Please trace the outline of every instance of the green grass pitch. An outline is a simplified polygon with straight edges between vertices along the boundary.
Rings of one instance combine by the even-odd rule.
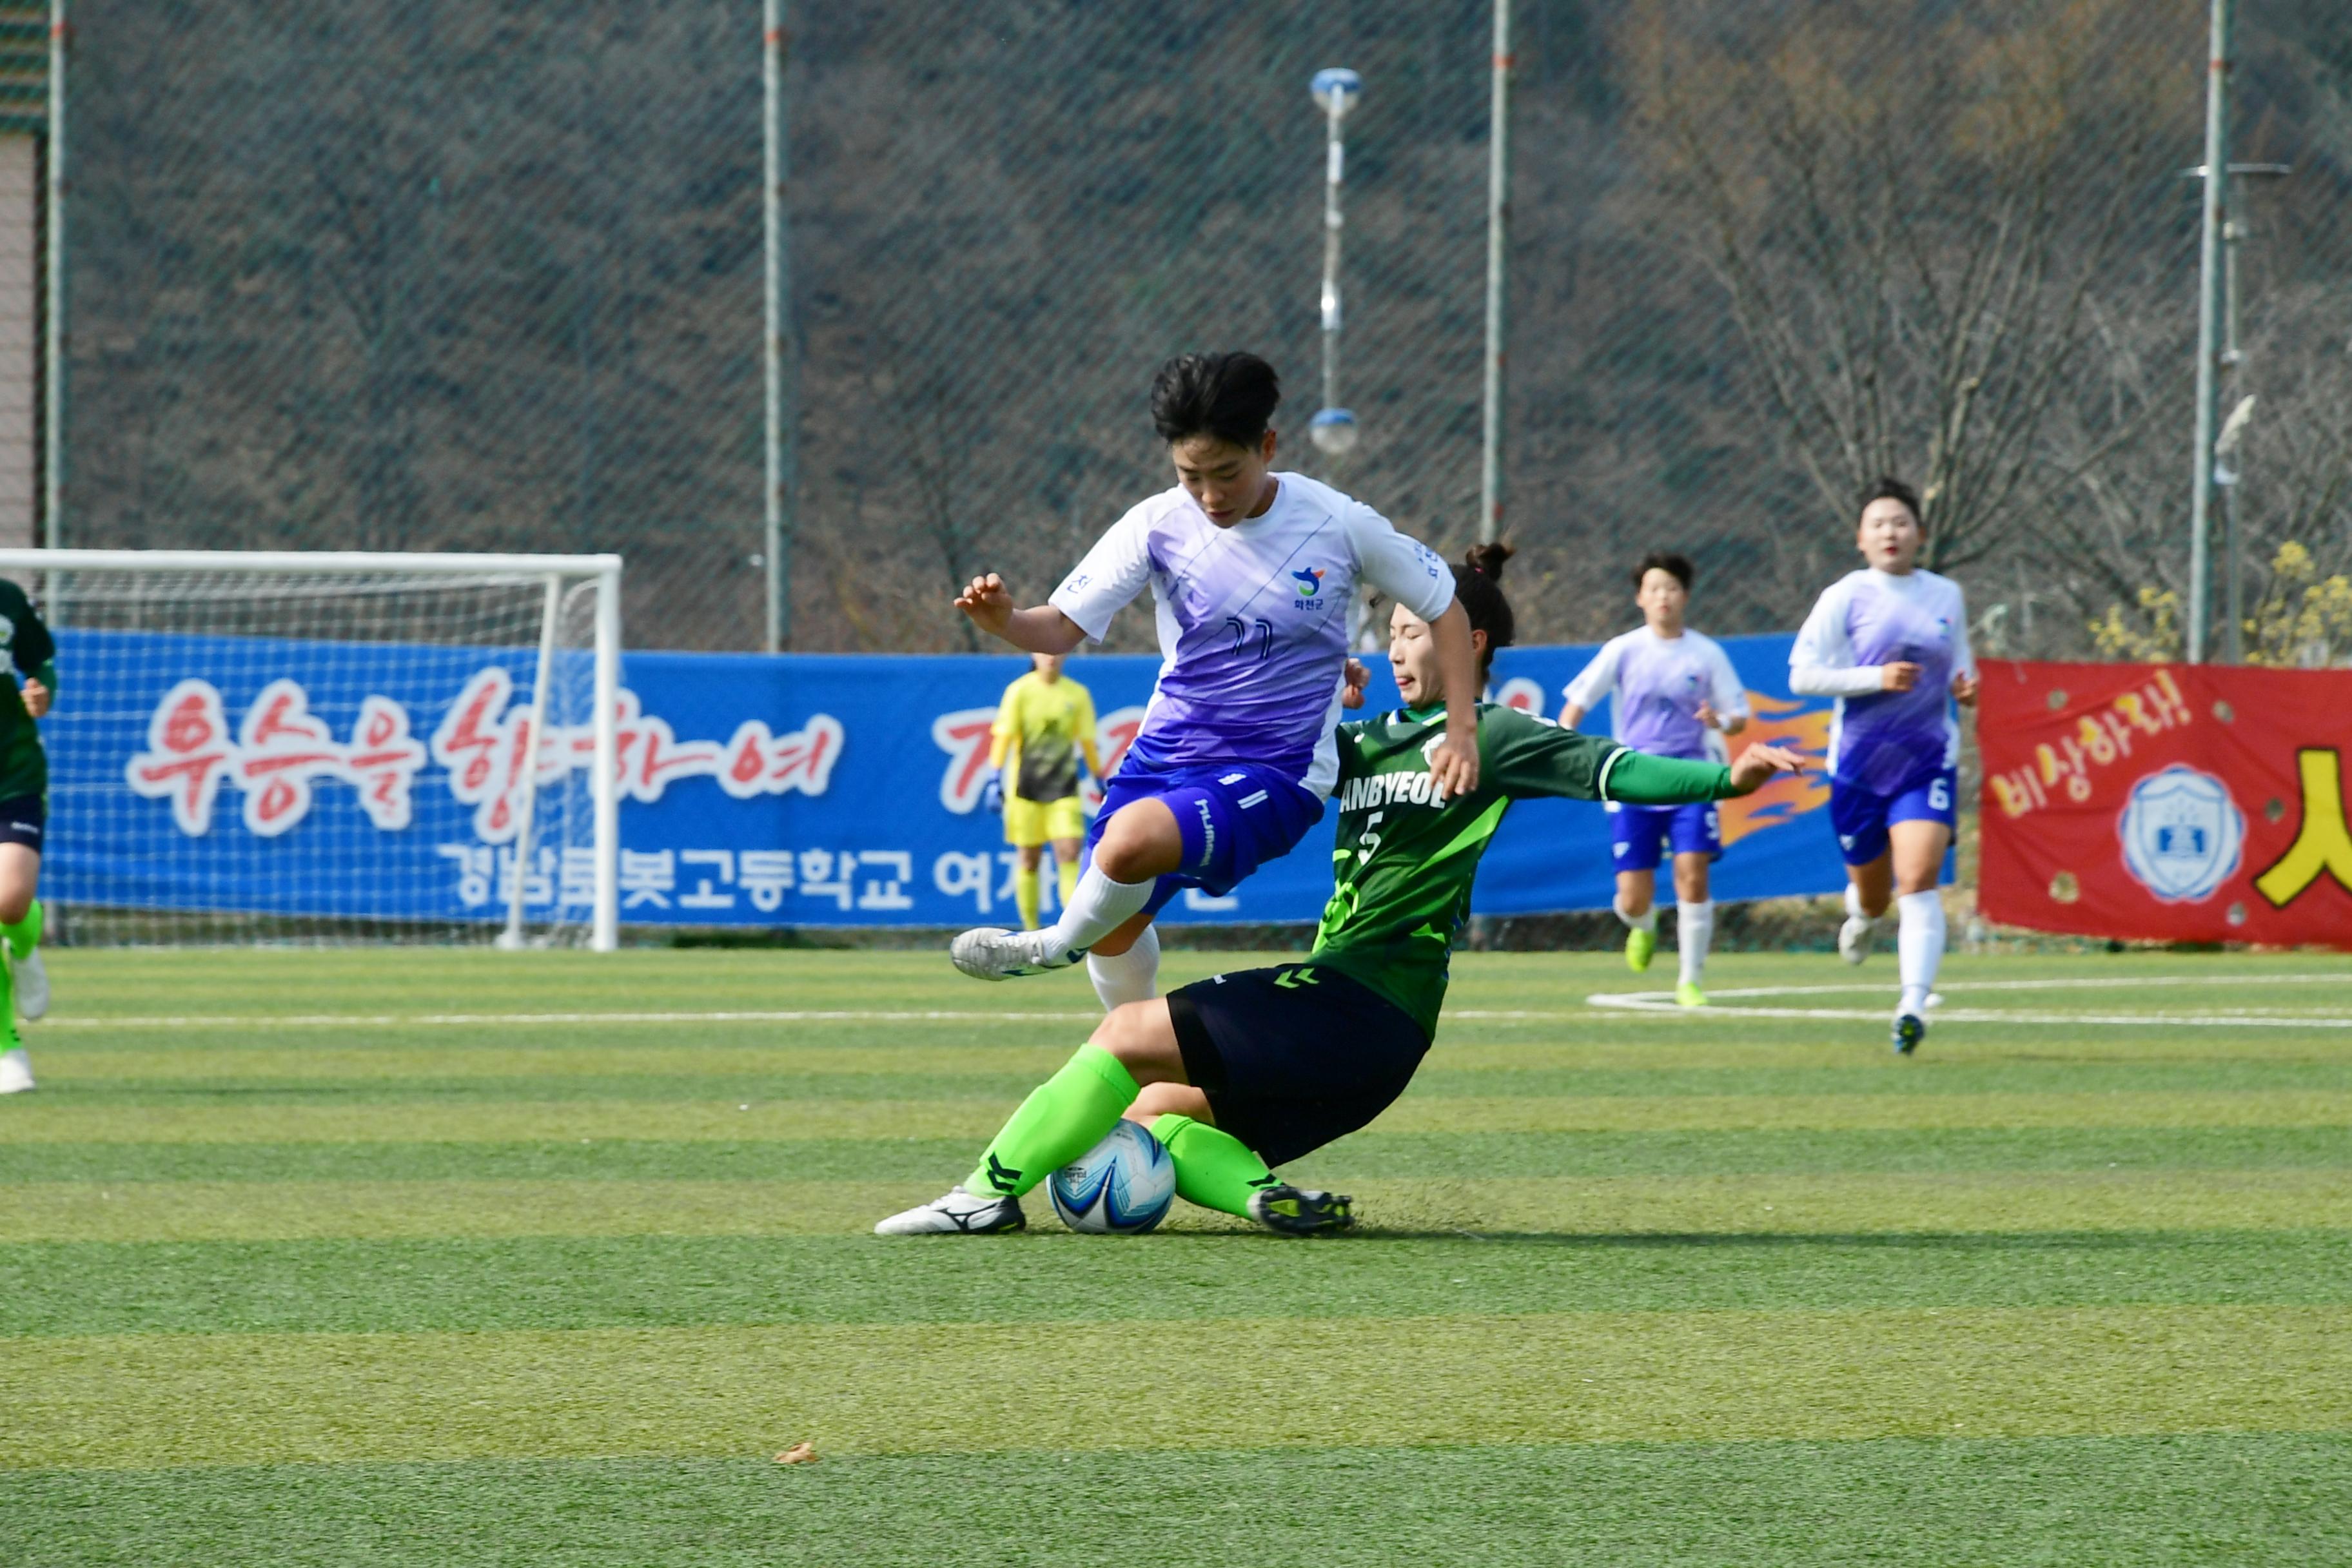
[[[27,1031],[42,1088],[0,1108],[0,1563],[477,1565],[1358,1564],[2347,1563],[2352,1548],[2352,962],[2311,954],[1954,958],[1946,1016],[1915,1061],[1887,1052],[1884,1007],[1893,972],[1817,957],[1724,956],[1704,1016],[1595,1007],[1589,996],[1672,984],[1599,954],[1464,956],[1445,1031],[1412,1093],[1380,1123],[1289,1173],[1357,1194],[1364,1230],[1335,1242],[1288,1242],[1194,1211],[1143,1239],[1072,1237],[1037,1198],[1023,1237],[880,1240],[870,1222],[953,1182],[1018,1097],[1087,1037],[1095,1007],[1081,976],[982,988],[919,952],[188,952],[55,953],[58,1015]],[[1171,984],[1243,963],[1180,952]],[[805,1439],[818,1464],[772,1462]]]

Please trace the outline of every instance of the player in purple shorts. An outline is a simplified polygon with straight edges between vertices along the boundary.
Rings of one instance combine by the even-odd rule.
[[[1850,877],[1839,951],[1848,963],[1863,963],[1891,896],[1899,911],[1900,995],[1892,1033],[1895,1051],[1910,1055],[1925,1037],[1927,1002],[1946,944],[1946,919],[1937,889],[1943,862],[1954,837],[1959,735],[1957,706],[1973,705],[1979,689],[1961,589],[1948,578],[1916,567],[1925,535],[1918,495],[1899,480],[1883,478],[1864,497],[1856,542],[1868,563],[1825,590],[1800,632],[1791,654],[1791,691],[1836,698],[1828,759],[1832,820]]]
[[[1720,645],[1684,625],[1695,568],[1679,553],[1653,552],[1634,568],[1635,601],[1644,614],[1644,626],[1612,639],[1566,689],[1561,722],[1571,729],[1614,691],[1613,739],[1636,751],[1669,758],[1728,761],[1723,740],[1746,727],[1748,712],[1744,689]],[[1609,802],[1616,880],[1615,911],[1628,929],[1626,962],[1637,973],[1648,968],[1656,943],[1655,873],[1665,850],[1672,850],[1681,967],[1675,999],[1685,1007],[1706,1005],[1700,982],[1714,927],[1708,868],[1721,852],[1717,810],[1713,801],[1670,806],[1647,806]]]
[[[1279,388],[1274,369],[1253,353],[1230,353],[1177,357],[1160,367],[1151,393],[1152,421],[1176,468],[1177,486],[1135,506],[1110,529],[1043,606],[1017,610],[999,576],[976,577],[955,603],[981,628],[1032,653],[1064,653],[1106,634],[1115,612],[1150,588],[1163,663],[1138,735],[1105,788],[1106,798],[1089,837],[1092,859],[1055,924],[1034,932],[980,927],[955,938],[950,955],[963,973],[992,981],[1064,967],[1083,956],[1106,1008],[1153,995],[1159,950],[1150,920],[1183,887],[1221,894],[1292,848],[1319,817],[1339,770],[1334,733],[1348,686],[1348,608],[1365,584],[1431,623],[1439,660],[1454,690],[1478,689],[1471,636],[1446,563],[1368,507],[1309,478],[1273,469]],[[1465,704],[1432,750],[1431,773],[1453,794],[1475,790],[1479,771],[1475,716]]]

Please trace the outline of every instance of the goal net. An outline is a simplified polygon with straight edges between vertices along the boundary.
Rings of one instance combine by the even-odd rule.
[[[41,731],[49,765],[49,816],[41,882],[52,929],[68,942],[426,941],[614,946],[619,558],[560,556],[0,550],[0,574],[24,586],[55,634],[59,691]]]

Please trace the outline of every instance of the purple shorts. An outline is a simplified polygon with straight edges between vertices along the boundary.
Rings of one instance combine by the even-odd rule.
[[[1704,801],[1675,805],[1648,806],[1612,802],[1607,805],[1612,830],[1613,867],[1618,871],[1655,871],[1668,847],[1675,854],[1704,854],[1714,859],[1721,856],[1717,806]]]
[[[1134,801],[1158,797],[1174,813],[1183,842],[1183,868],[1160,878],[1146,910],[1155,913],[1184,889],[1196,887],[1220,897],[1267,862],[1288,853],[1321,817],[1325,802],[1279,771],[1255,764],[1239,763],[1156,771],[1142,767],[1130,756],[1105,784],[1105,798],[1087,836],[1089,855],[1117,812]]]
[[[1915,820],[1936,821],[1952,829],[1956,825],[1957,770],[1939,767],[1918,775],[1898,791],[1882,795],[1843,781],[1832,780],[1828,816],[1848,866],[1868,865],[1887,853],[1889,846],[1888,827],[1894,823]]]

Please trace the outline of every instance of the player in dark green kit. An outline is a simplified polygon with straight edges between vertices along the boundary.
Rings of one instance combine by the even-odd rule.
[[[1367,1125],[1402,1093],[1433,1040],[1447,984],[1452,946],[1468,917],[1476,866],[1514,798],[1549,795],[1668,805],[1750,793],[1774,773],[1802,768],[1796,752],[1752,745],[1732,764],[1654,757],[1499,706],[1478,705],[1479,782],[1470,793],[1448,798],[1434,785],[1427,757],[1445,733],[1446,707],[1429,626],[1400,605],[1392,616],[1391,661],[1405,708],[1340,728],[1335,886],[1312,951],[1300,963],[1226,974],[1114,1010],[1068,1063],[1023,1103],[963,1183],[939,1200],[879,1222],[881,1234],[983,1233],[1021,1227],[1020,1195],[1095,1145],[1122,1116],[1146,1125],[1171,1153],[1181,1196],[1295,1235],[1338,1231],[1353,1223],[1349,1198],[1284,1184],[1271,1169]],[[1513,615],[1496,583],[1508,547],[1479,546],[1454,574],[1485,677],[1495,648],[1512,640]]]
[[[57,688],[54,640],[21,586],[0,579],[0,639],[19,679],[0,681],[0,944],[6,961],[0,963],[0,1095],[34,1089],[28,1056],[16,1034],[15,1014],[33,1020],[45,1015],[49,1004],[48,982],[37,951],[43,915],[37,893],[46,821],[47,763],[36,721],[48,711]]]

